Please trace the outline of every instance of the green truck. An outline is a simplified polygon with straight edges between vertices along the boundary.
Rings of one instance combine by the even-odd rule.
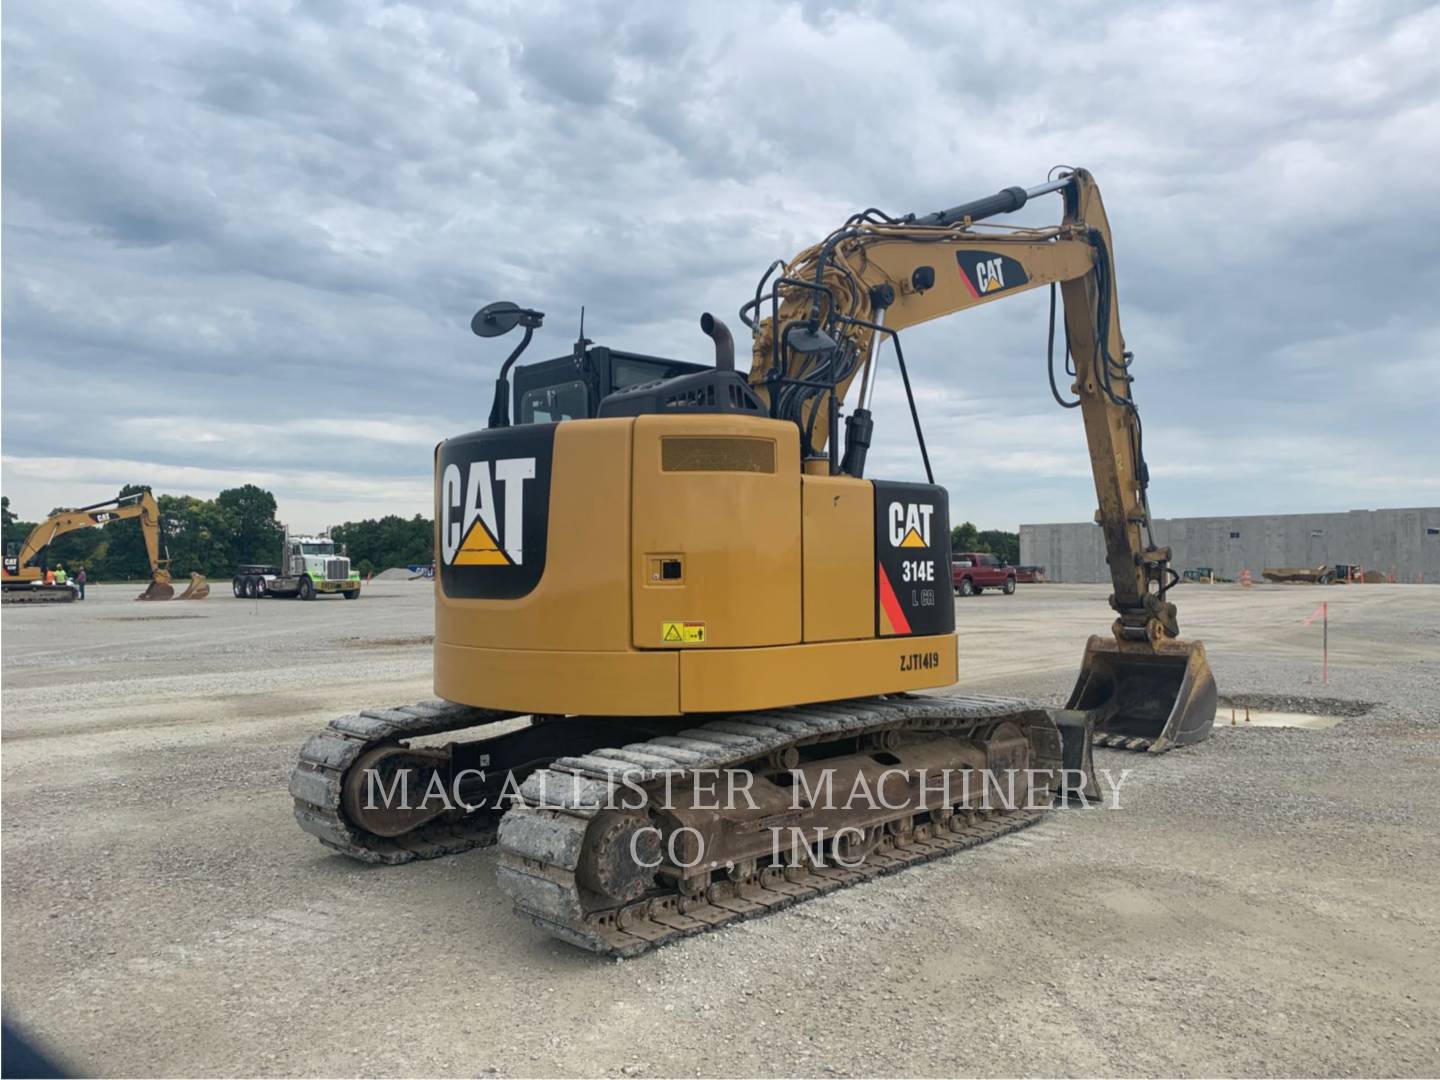
[[[248,564],[237,567],[232,580],[232,591],[237,598],[254,598],[263,596],[288,597],[311,600],[322,594],[338,593],[348,599],[359,599],[362,584],[359,573],[352,569],[343,547],[326,537],[291,536],[286,532],[282,565]]]

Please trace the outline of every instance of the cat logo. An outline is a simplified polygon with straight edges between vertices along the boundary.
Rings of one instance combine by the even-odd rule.
[[[959,251],[957,257],[963,282],[972,297],[977,298],[1029,283],[1029,277],[1021,263],[1011,257],[992,252],[974,251]]]
[[[931,541],[931,520],[935,505],[927,503],[904,503],[896,501],[890,503],[888,510],[889,538],[892,547],[911,548],[929,548]]]
[[[116,516],[110,512],[100,512],[91,515],[91,518],[97,525],[107,523]]]
[[[976,265],[976,273],[978,290],[983,293],[1004,287],[1004,281],[1002,259],[996,258],[980,262]]]
[[[524,457],[489,461],[483,460],[471,461],[463,467],[453,461],[444,467],[441,486],[441,534],[443,563],[449,566],[520,566],[524,560],[524,507],[526,483],[536,477],[536,458]],[[497,498],[496,488],[504,494]]]

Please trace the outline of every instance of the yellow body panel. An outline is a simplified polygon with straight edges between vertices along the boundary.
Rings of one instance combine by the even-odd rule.
[[[956,679],[955,635],[877,639],[875,633],[873,487],[866,481],[801,475],[797,428],[762,417],[721,414],[653,415],[567,422],[555,427],[543,574],[529,594],[512,599],[464,599],[448,596],[437,576],[434,691],[445,700],[528,713],[658,716],[773,708],[805,702],[946,686]],[[681,562],[680,578],[655,577],[667,559]],[[665,625],[689,628],[679,641],[666,642]]]
[[[556,429],[548,531],[549,555],[541,582],[527,596],[508,600],[466,600],[446,597],[436,580],[436,641],[450,644],[520,651],[623,651],[630,645],[630,492],[632,419],[608,419],[562,424]],[[444,665],[437,652],[437,694]]]
[[[525,713],[613,715],[678,715],[681,711],[679,696],[679,654],[674,651],[564,651],[468,648],[436,641],[434,690],[442,699]]]
[[[632,506],[633,644],[638,648],[665,648],[676,644],[694,648],[731,648],[797,643],[801,635],[800,485],[798,431],[793,424],[748,416],[683,414],[641,416],[634,421]],[[746,442],[769,442],[774,472],[742,471],[725,465],[718,452],[699,460],[662,462],[665,442],[674,439],[691,445],[702,436],[718,447],[731,440],[742,448],[734,455],[740,465],[753,464],[754,457],[743,453]],[[703,640],[690,642],[667,640],[665,626],[677,622],[704,623]],[[655,564],[663,559],[680,560],[683,574],[678,582],[663,580]]]
[[[957,681],[956,635],[955,634],[823,643],[755,649],[690,651],[680,655],[680,701],[683,712],[715,712],[764,709],[881,693],[944,687]]]
[[[874,487],[868,482],[845,476],[805,476],[802,481],[803,501],[803,635],[806,642],[864,639],[875,636],[875,612]]]

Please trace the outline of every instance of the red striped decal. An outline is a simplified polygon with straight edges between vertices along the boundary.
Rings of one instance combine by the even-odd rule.
[[[894,634],[907,635],[913,631],[888,579],[883,565],[877,564],[877,578],[879,595],[882,611],[887,618]]]
[[[971,280],[963,264],[959,264],[959,271],[966,288],[970,295],[975,299],[980,299],[980,295]]]

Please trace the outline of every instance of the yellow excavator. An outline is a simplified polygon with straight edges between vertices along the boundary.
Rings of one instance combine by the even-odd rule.
[[[59,536],[82,528],[99,527],[121,520],[139,517],[152,574],[152,581],[136,599],[149,601],[173,599],[175,594],[169,569],[170,559],[161,557],[160,515],[154,496],[148,490],[79,508],[60,510],[33,528],[23,542],[4,555],[1,598],[4,603],[68,602],[76,599],[76,591],[68,584],[55,584],[43,563],[43,551]],[[209,595],[209,584],[203,575],[192,573],[190,583],[179,599],[202,599]]]
[[[341,716],[304,745],[290,785],[299,824],[331,848],[367,862],[400,863],[499,842],[499,883],[520,914],[555,937],[600,953],[628,955],[981,843],[1037,821],[1036,797],[1093,795],[1092,745],[1158,753],[1210,735],[1217,690],[1201,644],[1179,640],[1169,551],[1151,542],[1144,443],[1118,312],[1112,238],[1095,181],[1078,169],[934,214],[894,216],[867,209],[791,261],[774,263],[740,313],[753,339],[749,377],[736,371],[731,333],[707,312],[700,328],[713,339],[714,366],[614,350],[580,338],[568,356],[516,367],[544,314],[503,301],[478,311],[471,327],[482,338],[525,329],[500,371],[487,428],[442,441],[434,455],[437,564],[434,701]],[[899,335],[906,327],[1049,285],[1051,392],[1083,416],[1112,580],[1110,631],[1090,638],[1066,708],[982,694],[928,694],[957,682],[957,639],[950,587],[948,494],[934,482]],[[874,389],[889,344],[908,397],[926,471],[924,483],[866,478]],[[1053,192],[1064,201],[1062,222],[1046,228],[998,227],[991,219]],[[1062,296],[1071,396],[1061,394],[1054,367],[1056,287]],[[1022,776],[1020,797],[991,804],[967,781]],[[842,406],[857,378],[861,389],[837,441]],[[889,796],[835,801],[834,791],[885,791]],[[478,728],[442,746],[431,737]]]

